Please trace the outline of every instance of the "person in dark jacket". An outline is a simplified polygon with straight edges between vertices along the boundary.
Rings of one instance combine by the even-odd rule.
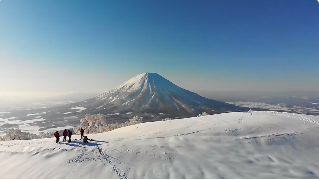
[[[70,130],[68,130],[68,134],[69,140],[68,142],[71,142],[72,131]]]
[[[81,136],[81,140],[83,138],[84,134],[84,129],[82,127],[80,130]]]
[[[66,140],[67,135],[68,137],[68,131],[65,129],[63,133],[64,139],[63,137],[63,142],[67,141]]]
[[[84,136],[83,141],[83,143],[88,143],[88,139],[87,136]]]
[[[60,136],[58,131],[57,130],[54,134],[54,135],[56,138],[56,143],[59,143],[59,138]]]

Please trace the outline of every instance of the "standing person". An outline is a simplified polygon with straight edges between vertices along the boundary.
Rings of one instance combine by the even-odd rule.
[[[67,135],[68,137],[68,131],[65,129],[63,133],[64,139],[63,137],[63,142],[67,141],[66,140]]]
[[[54,134],[54,135],[56,138],[56,143],[59,143],[59,138],[60,136],[58,131],[57,130]]]
[[[68,134],[69,140],[68,142],[71,142],[72,131],[70,130],[68,130]]]
[[[82,127],[80,130],[81,136],[81,140],[83,138],[84,134],[84,129]]]

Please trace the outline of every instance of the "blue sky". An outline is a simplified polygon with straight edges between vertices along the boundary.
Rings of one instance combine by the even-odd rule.
[[[192,90],[319,90],[319,72],[319,3],[315,0],[160,0],[133,0],[44,0],[1,0],[0,5],[0,64],[0,90],[0,94],[20,93],[24,92],[38,94],[42,92],[100,91],[112,89],[134,75],[145,72],[157,72],[179,85]]]

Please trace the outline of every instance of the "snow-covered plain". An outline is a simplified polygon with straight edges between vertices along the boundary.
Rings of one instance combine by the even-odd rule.
[[[275,104],[269,104],[261,102],[244,102],[241,101],[237,102],[228,102],[226,103],[237,105],[235,106],[245,107],[254,108],[258,108],[267,109],[272,111],[276,111],[280,110],[285,111],[289,111],[290,109],[285,106],[287,105],[283,104],[279,104],[273,105]]]
[[[83,107],[73,107],[70,109],[79,110],[75,112],[81,112],[85,110],[87,108]]]
[[[254,112],[252,113],[231,113],[175,120],[145,123],[118,129],[103,134],[88,135],[88,138],[96,140],[84,145],[79,141],[63,144],[55,144],[54,139],[46,139],[23,141],[6,141],[0,142],[0,178],[101,178],[105,179],[112,178],[239,178],[319,178],[319,141],[318,137],[319,127],[319,117],[287,113],[267,112]],[[79,139],[77,134],[73,139]]]
[[[46,129],[47,130],[43,132],[50,132],[53,131],[51,132],[56,131],[63,131],[65,129],[72,129],[75,127],[71,126],[66,126],[62,127],[58,127]]]
[[[303,106],[299,106],[287,107],[287,105],[282,103],[275,104],[271,104],[259,102],[244,102],[241,101],[237,102],[228,102],[229,104],[233,104],[237,106],[244,107],[255,108],[266,109],[270,111],[279,111],[292,112],[296,112],[302,114],[315,113],[319,112],[319,109],[315,107],[311,108],[310,108]],[[311,104],[315,105],[314,103]]]
[[[35,134],[38,134],[39,132],[40,127],[36,126],[37,125],[32,125],[32,123],[37,122],[44,122],[45,120],[45,119],[40,117],[36,117],[36,119],[26,120],[21,121],[23,120],[16,119],[16,117],[13,117],[9,118],[4,118],[6,119],[0,118],[0,126],[7,125],[11,125],[13,127],[19,127],[23,132],[27,132]],[[3,135],[4,133],[5,132],[0,132],[0,135]],[[11,129],[10,127],[9,129]]]
[[[27,116],[36,116],[41,114],[38,113],[34,113],[36,114],[27,114]]]

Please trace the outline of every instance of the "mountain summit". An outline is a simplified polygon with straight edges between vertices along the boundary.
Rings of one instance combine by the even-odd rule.
[[[169,90],[178,89],[179,87],[174,84],[160,75],[156,73],[142,73],[132,78],[123,84],[114,89],[113,91],[117,91],[119,90],[123,92],[133,92],[137,90],[146,90],[148,89],[152,91],[150,93],[154,92],[155,93],[156,92],[151,90],[162,89],[164,89],[162,88]]]
[[[108,92],[103,93],[93,98],[86,101],[82,105],[100,113],[121,113],[125,112],[154,113],[163,113],[173,115],[171,116],[187,117],[196,115],[205,111],[208,113],[214,113],[232,111],[240,111],[244,109],[242,108],[222,102],[209,99],[187,90],[180,87],[156,73],[142,73],[132,78],[123,84]]]

